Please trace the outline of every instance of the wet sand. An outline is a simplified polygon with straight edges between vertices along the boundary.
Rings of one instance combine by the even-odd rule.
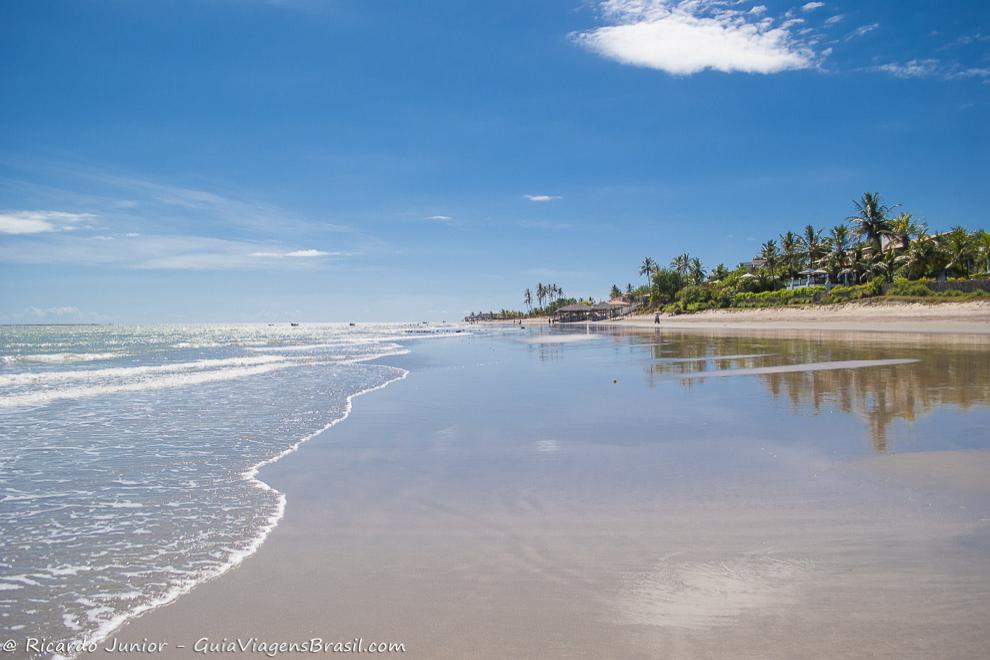
[[[990,498],[974,465],[990,464],[990,372],[986,350],[970,346],[869,345],[787,339],[621,333],[560,342],[520,334],[417,344],[411,355],[386,361],[412,370],[408,379],[356,400],[352,417],[259,475],[288,497],[286,516],[256,555],[228,574],[125,626],[116,635],[121,641],[168,640],[170,657],[191,656],[196,639],[331,640],[401,641],[412,658],[933,658],[982,658],[990,644]],[[918,360],[827,371],[773,371],[734,378],[703,378],[698,373],[848,360]]]

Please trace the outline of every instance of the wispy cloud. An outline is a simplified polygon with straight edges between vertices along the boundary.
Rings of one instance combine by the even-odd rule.
[[[956,63],[948,63],[932,58],[914,59],[902,63],[894,62],[884,64],[874,67],[878,71],[884,72],[903,79],[936,77],[948,80],[958,80],[973,79],[990,80],[990,67],[969,67]]]
[[[832,16],[825,21],[825,26],[832,26],[844,20],[845,16],[844,14],[837,14]]]
[[[733,9],[723,0],[606,0],[600,4],[601,14],[608,25],[570,35],[575,42],[596,53],[625,64],[656,69],[675,75],[690,75],[709,69],[725,72],[770,73],[816,67],[827,54],[816,52],[811,41],[791,32],[802,21],[785,14],[782,24],[766,14],[766,8],[761,5],[747,10]]]
[[[286,249],[278,244],[183,235],[138,234],[92,235],[85,238],[64,233],[55,233],[21,237],[0,243],[0,261],[42,264],[65,264],[79,266],[110,266],[131,269],[202,270],[279,268],[305,268],[318,267],[330,258],[352,256],[349,252],[314,249]]]
[[[858,27],[851,32],[846,38],[847,41],[861,37],[879,28],[881,23],[875,22],[874,23],[868,24]]]
[[[433,215],[425,218],[427,220],[438,222],[449,222],[453,221],[453,217],[445,215]]]
[[[901,64],[897,63],[890,63],[878,66],[878,70],[888,73],[900,78],[910,78],[927,77],[933,75],[937,70],[939,65],[939,61],[934,59],[914,59]]]
[[[379,240],[346,226],[312,220],[240,194],[183,186],[71,164],[42,162],[30,164],[50,181],[42,184],[23,179],[0,177],[0,191],[7,200],[16,200],[21,207],[0,211],[0,235],[9,237],[0,243],[0,262],[107,266],[134,269],[287,269],[337,267],[339,259],[383,248]]]
[[[552,202],[563,198],[559,195],[537,194],[527,194],[523,197],[532,202],[543,203]]]
[[[825,2],[808,2],[801,7],[803,12],[810,12],[825,6]]]
[[[249,255],[253,257],[268,258],[313,258],[329,256],[343,256],[347,253],[337,252],[330,252],[313,249],[304,249],[285,252],[254,252]]]
[[[30,211],[16,211],[4,213],[0,213],[0,233],[13,235],[24,234],[33,234],[62,231],[71,231],[77,228],[79,222],[95,217],[92,213],[71,213],[58,211],[32,210]]]

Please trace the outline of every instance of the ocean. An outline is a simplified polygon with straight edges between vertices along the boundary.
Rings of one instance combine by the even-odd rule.
[[[404,340],[456,336],[463,328],[406,325],[276,325],[142,326],[8,326],[0,328],[0,622],[0,631],[64,642],[102,639],[129,617],[172,600],[203,581],[222,574],[254,552],[282,517],[285,497],[256,477],[257,471],[348,416],[351,398],[406,377],[406,370],[372,361],[405,353]]]

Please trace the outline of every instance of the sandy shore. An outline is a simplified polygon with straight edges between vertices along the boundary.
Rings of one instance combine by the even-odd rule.
[[[352,417],[259,475],[288,497],[286,516],[259,551],[236,569],[118,630],[121,642],[169,641],[168,657],[197,657],[196,640],[371,640],[403,642],[408,658],[822,658],[981,658],[990,640],[990,581],[987,490],[971,486],[987,463],[985,428],[986,374],[973,363],[986,355],[977,347],[906,349],[821,342],[679,335],[655,343],[635,332],[561,343],[521,335],[422,343],[410,355],[388,361],[411,370],[409,378],[356,401]],[[920,363],[732,379],[684,380],[699,364],[668,357],[714,354],[740,368],[767,359],[792,363],[860,357],[920,358]],[[893,462],[886,453],[869,457],[882,434],[884,452],[902,446],[939,451],[931,463],[924,453]],[[931,419],[917,434],[890,420]],[[975,450],[960,452],[954,438],[968,438]],[[958,472],[967,487],[959,494],[951,488]],[[975,413],[960,415],[957,400]]]
[[[977,301],[973,302],[931,304],[917,303],[875,303],[867,302],[838,305],[752,310],[716,310],[676,316],[663,315],[661,326],[689,330],[709,330],[714,329],[734,331],[753,330],[843,331],[990,335],[990,302]],[[654,327],[653,315],[634,315],[625,319],[610,322],[609,325],[636,327]]]

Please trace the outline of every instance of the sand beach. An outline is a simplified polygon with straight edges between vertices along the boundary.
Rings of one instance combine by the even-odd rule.
[[[977,474],[990,459],[990,371],[985,347],[934,335],[924,345],[895,332],[884,342],[861,343],[857,333],[830,333],[829,338],[681,332],[670,326],[646,330],[621,327],[509,329],[498,334],[413,344],[411,354],[383,360],[410,371],[407,379],[357,399],[352,417],[261,472],[260,478],[286,495],[286,515],[257,553],[223,576],[125,625],[113,637],[121,642],[169,641],[169,657],[194,657],[196,646],[224,640],[400,642],[412,658],[821,658],[980,658],[990,641],[990,492]],[[778,367],[839,362],[848,366],[822,371]],[[738,378],[719,377],[731,369],[746,369]]]

